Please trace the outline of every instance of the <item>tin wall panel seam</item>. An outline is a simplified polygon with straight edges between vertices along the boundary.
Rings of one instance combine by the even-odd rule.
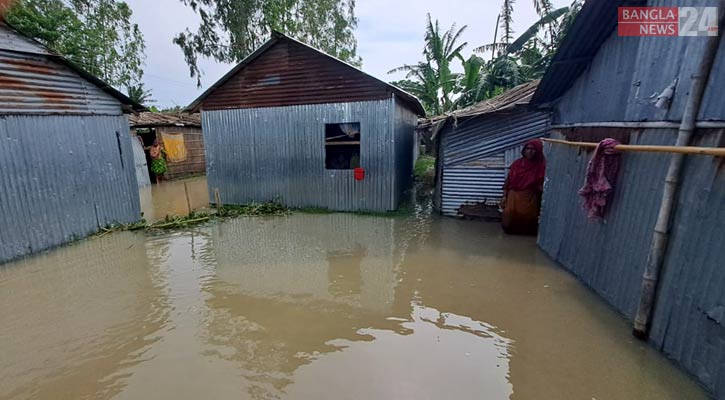
[[[123,116],[2,116],[0,120],[0,176],[0,263],[40,251],[81,238],[111,223],[132,223],[141,217],[131,139],[128,134],[127,119]]]
[[[236,204],[277,199],[288,206],[297,207],[313,206],[346,211],[362,210],[387,211],[395,208],[395,192],[400,189],[396,181],[395,144],[391,121],[394,117],[393,100],[388,99],[379,101],[229,110],[203,111],[202,123],[206,151],[208,183],[212,199],[214,189],[219,188],[223,203]],[[352,170],[325,170],[324,128],[326,123],[337,123],[358,121],[361,125],[361,166],[367,170],[364,181],[354,181]]]

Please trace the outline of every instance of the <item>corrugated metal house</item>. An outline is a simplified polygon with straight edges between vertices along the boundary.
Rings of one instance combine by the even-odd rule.
[[[416,98],[337,59],[275,31],[270,40],[245,59],[189,106],[188,111],[201,112],[206,151],[208,181],[212,200],[215,189],[219,189],[222,203],[237,204],[275,199],[289,206],[313,206],[339,210],[389,211],[397,208],[403,191],[411,182],[415,143],[414,130],[418,116],[425,112]],[[356,166],[365,169],[365,178],[360,181],[353,179]]]
[[[140,218],[140,209],[128,123],[124,112],[142,108],[114,89],[53,52],[15,31],[0,20],[0,263],[81,238],[109,224],[134,222]]]
[[[436,187],[433,203],[442,214],[450,216],[459,216],[469,214],[464,210],[483,205],[497,205],[503,195],[503,185],[510,165],[521,156],[521,150],[527,140],[548,135],[549,113],[530,109],[528,103],[537,86],[538,80],[515,87],[496,97],[454,112],[448,115],[433,118],[420,124],[418,129],[430,130],[429,135],[435,139],[437,146]]]
[[[641,145],[674,145],[692,80],[705,48],[705,37],[619,37],[616,31],[617,9],[624,1],[589,1],[584,6],[531,101],[537,104],[550,104],[554,110],[553,137],[574,141],[597,142],[606,137],[614,137],[625,143]],[[661,200],[670,155],[662,153],[623,152],[618,181],[604,222],[587,221],[577,191],[582,185],[591,152],[578,147],[553,144],[547,146],[547,173],[538,243],[543,250],[582,280],[628,318],[632,319],[636,314],[644,270]],[[695,376],[720,399],[725,397],[725,246],[725,170],[722,158],[699,156],[686,156],[679,192],[671,222],[670,236],[658,290],[650,336],[651,343]],[[697,130],[691,146],[725,147],[725,112],[722,96],[725,87],[725,45],[722,41],[711,73],[697,121]],[[634,5],[657,6],[718,6],[717,1],[690,0],[686,1],[641,1]],[[656,108],[649,97],[660,92],[679,79],[669,109]]]
[[[146,112],[128,116],[132,132],[141,142],[146,147],[151,146],[157,138],[167,150],[168,170],[164,177],[169,180],[194,175],[204,174],[206,170],[204,145],[200,114],[176,113],[161,113]],[[146,165],[150,165],[150,160],[146,151]]]

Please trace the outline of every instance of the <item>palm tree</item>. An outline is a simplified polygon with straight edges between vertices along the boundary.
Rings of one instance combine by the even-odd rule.
[[[393,69],[387,73],[407,72],[406,77],[409,81],[401,84],[418,96],[430,112],[436,115],[452,110],[454,106],[453,96],[457,93],[457,86],[458,74],[451,72],[451,63],[456,59],[464,62],[461,52],[468,42],[458,43],[462,33],[467,29],[466,25],[459,29],[453,24],[449,29],[442,33],[438,21],[433,22],[429,13],[428,15],[423,54],[426,60],[413,65],[406,65]]]
[[[392,84],[418,97],[422,103],[427,114],[432,115],[439,115],[441,112],[441,105],[438,97],[439,89],[439,83],[438,76],[432,65],[426,62],[420,62],[415,65],[405,65],[390,72],[407,71],[406,79],[394,82]]]
[[[127,87],[128,97],[134,102],[141,105],[154,101],[151,99],[152,95],[150,90],[146,90],[143,83],[137,83],[139,84]]]

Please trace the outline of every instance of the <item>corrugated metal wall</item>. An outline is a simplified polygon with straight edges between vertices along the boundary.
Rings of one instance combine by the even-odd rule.
[[[417,124],[417,115],[394,97],[395,111],[393,126],[395,152],[395,167],[396,177],[395,204],[400,204],[402,192],[406,189],[411,187],[413,180],[413,169],[416,157],[417,143],[415,132]]]
[[[81,238],[111,223],[131,223],[141,218],[134,162],[127,121],[124,116],[0,116],[0,230],[0,263]]]
[[[547,145],[547,172],[539,238],[539,244],[544,251],[592,288],[629,319],[633,319],[639,299],[641,280],[660,201],[669,155],[650,153],[624,153],[618,181],[605,222],[593,222],[586,219],[577,190],[581,187],[591,152],[560,145]],[[653,323],[651,339],[653,343],[697,377],[720,398],[725,396],[725,324],[723,309],[725,305],[725,270],[722,266],[725,252],[725,169],[721,159],[702,156],[688,156],[677,207],[672,223],[672,233]],[[648,129],[643,131],[632,131],[630,144],[675,144],[676,129]],[[724,146],[725,136],[722,131],[711,131],[696,138],[694,145],[707,146]]]
[[[695,73],[707,41],[702,37],[619,37],[615,30],[599,50],[589,67],[579,78],[557,106],[559,112],[554,122],[564,124],[571,123],[617,121],[657,121],[661,120],[680,121],[687,99],[691,81],[690,77]],[[725,40],[720,47],[700,112],[699,120],[721,120],[723,116],[721,94],[725,89]],[[660,93],[678,77],[679,83],[669,111],[654,107],[650,97],[654,93]],[[718,0],[650,0],[647,5],[667,7],[685,6],[690,7],[718,6]]]
[[[262,54],[208,96],[202,103],[202,110],[214,110],[234,108],[254,108],[326,103],[363,101],[389,98],[392,93],[385,84],[338,61],[296,42],[281,38]]]
[[[441,210],[444,215],[457,216],[460,205],[485,202],[494,203],[500,200],[508,166],[506,157],[511,158],[512,151],[520,153],[520,148],[527,140],[548,135],[549,113],[531,112],[522,107],[512,112],[491,114],[459,121],[458,124],[449,123],[442,132],[441,157],[443,163],[441,197]]]
[[[47,49],[39,45],[31,39],[20,36],[15,32],[4,25],[2,20],[0,20],[0,49],[5,49],[19,52],[37,54],[43,54],[47,55],[50,54]]]
[[[377,101],[214,111],[203,111],[202,119],[207,161],[207,173],[211,199],[215,188],[220,188],[222,202],[228,204],[242,204],[254,201],[260,202],[276,199],[289,206],[298,207],[310,206],[323,207],[335,210],[358,210],[387,211],[397,208],[396,198],[403,187],[396,183],[397,168],[410,168],[410,165],[396,165],[395,138],[393,131],[395,106],[394,99]],[[325,170],[325,123],[359,122],[361,126],[361,166],[367,170],[364,181],[354,181],[352,170]]]
[[[114,98],[63,65],[53,62],[46,56],[0,50],[0,114],[34,114],[111,115],[122,115],[121,103]]]
[[[139,187],[142,187],[150,185],[150,179],[146,157],[143,144],[138,136],[133,136],[131,141],[134,159],[136,175],[137,182]]]

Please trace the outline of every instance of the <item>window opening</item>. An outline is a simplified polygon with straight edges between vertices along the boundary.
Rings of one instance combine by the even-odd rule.
[[[325,124],[325,161],[326,169],[335,170],[345,170],[354,169],[360,167],[360,122],[348,123]]]

